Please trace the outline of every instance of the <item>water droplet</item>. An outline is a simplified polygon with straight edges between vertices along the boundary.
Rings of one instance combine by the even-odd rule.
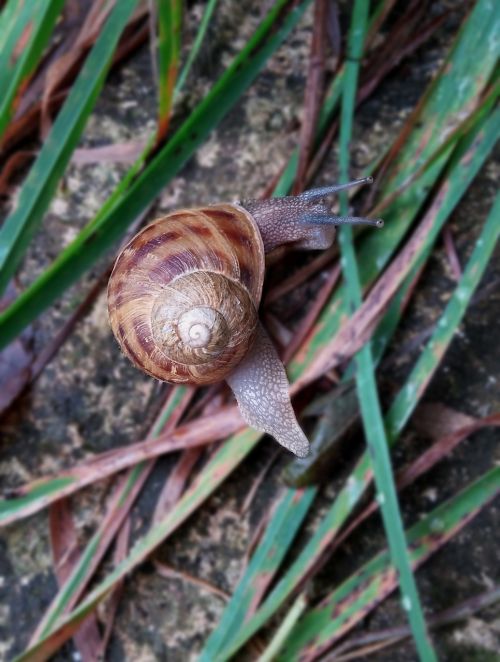
[[[410,599],[408,596],[404,596],[402,600],[402,605],[404,610],[408,612],[411,610],[412,606],[412,604]]]

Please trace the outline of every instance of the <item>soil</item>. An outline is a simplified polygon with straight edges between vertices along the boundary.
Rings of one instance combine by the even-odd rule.
[[[142,439],[157,410],[161,389],[158,383],[135,370],[120,353],[109,328],[104,292],[35,384],[0,422],[0,478],[3,489],[63,470],[91,456]],[[296,143],[308,63],[312,15],[310,11],[248,92],[166,190],[148,218],[174,208],[258,195],[274,177]],[[180,530],[157,550],[157,558],[231,593],[242,571],[247,547],[259,522],[282,487],[282,471],[289,458],[282,452],[246,514],[240,512],[247,490],[275,450],[273,442],[267,439]],[[162,578],[148,562],[127,578],[107,656],[109,661],[193,660],[223,612],[225,599],[184,580]],[[424,397],[426,403],[439,403],[469,416],[481,417],[500,411],[500,343],[500,250],[499,246],[447,354]],[[22,650],[56,590],[46,511],[3,530],[0,536],[0,659],[10,659]],[[391,143],[444,57],[465,11],[464,2],[433,2],[433,12],[451,9],[450,16],[434,38],[391,74],[357,113],[352,151],[352,172],[357,175]],[[416,573],[426,613],[431,615],[500,582],[499,504],[498,498]],[[102,204],[127,168],[111,163],[71,164],[42,227],[19,273],[20,286],[26,286],[46,267]],[[86,129],[81,147],[141,140],[149,135],[155,124],[156,102],[148,49],[144,48],[110,77]],[[381,384],[385,404],[413,364],[455,285],[443,243],[439,241],[403,322],[381,367]],[[404,492],[401,501],[407,526],[500,461],[499,431],[491,429],[474,434],[447,459]],[[178,103],[179,116],[198,101],[255,28],[261,16],[254,3],[221,0],[203,52]],[[500,606],[483,610],[465,622],[436,631],[433,637],[441,661],[500,660]],[[491,158],[449,220],[461,264],[465,263],[495,195],[499,173],[499,159]],[[338,551],[314,584],[320,597],[384,546],[384,534],[377,514]],[[35,348],[43,348],[110,259],[110,254],[33,326]],[[105,481],[72,498],[79,539],[83,545],[100,521],[111,483]],[[161,459],[134,508],[132,538],[144,532],[173,459]],[[365,619],[354,633],[381,629],[406,622],[396,594]],[[413,417],[395,453],[394,462],[398,468],[428,445],[429,436]],[[346,471],[347,458],[334,467],[311,519],[318,517]],[[412,643],[407,643],[368,659],[409,662],[417,659]],[[334,146],[316,182],[320,184],[336,180],[337,151]],[[190,7],[186,28],[192,37],[203,6],[197,2]],[[71,642],[55,656],[56,660],[80,659]],[[345,453],[349,458],[364,447],[359,434]],[[348,13],[343,2],[341,24],[345,29]]]

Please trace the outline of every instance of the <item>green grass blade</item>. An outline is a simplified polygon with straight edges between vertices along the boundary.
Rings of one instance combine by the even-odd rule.
[[[280,565],[307,513],[313,501],[316,491],[313,487],[302,490],[287,489],[281,498],[272,516],[271,521],[244,575],[240,581],[230,601],[226,607],[217,628],[208,639],[199,657],[199,662],[210,662],[215,659],[219,650],[227,644],[233,631],[237,630],[245,619],[263,580],[267,583]]]
[[[390,408],[386,417],[386,428],[391,439],[396,437],[405,425],[414,409],[416,401],[424,391],[448,347],[464,315],[471,298],[479,283],[487,266],[500,235],[500,194],[498,194],[464,272],[441,317],[432,336],[407,379],[405,388],[401,390]]]
[[[357,389],[366,441],[369,447],[381,509],[383,522],[392,560],[399,574],[403,605],[407,610],[410,625],[420,659],[426,662],[437,659],[430,641],[416,584],[412,573],[393,474],[375,376],[375,370],[370,343],[367,343],[354,358],[357,365],[356,377]],[[355,0],[348,44],[348,53],[341,110],[340,139],[340,183],[349,181],[349,157],[359,64],[363,51],[363,43],[367,25],[368,5],[365,0]],[[341,260],[347,295],[353,311],[362,304],[362,292],[354,249],[352,227],[345,226],[340,228],[339,237]],[[347,195],[340,195],[340,210],[342,215],[349,215]]]
[[[32,237],[39,225],[49,205],[59,180],[78,142],[101,89],[120,36],[134,10],[138,0],[125,0],[115,5],[86,61],[33,166],[22,188],[16,207],[6,220],[0,231],[0,295],[3,291],[12,277]]]
[[[153,526],[146,535],[135,544],[128,555],[88,596],[74,611],[60,619],[51,633],[44,639],[24,652],[19,659],[28,660],[38,655],[50,656],[69,638],[85,617],[113,588],[118,581],[123,578],[137,565],[145,560],[163,540],[181,525],[210,495],[239,464],[254,447],[263,435],[253,430],[246,430],[233,437],[220,448],[194,483],[181,498],[176,507],[164,518]]]
[[[86,545],[67,580],[63,584],[37,628],[37,634],[35,642],[47,634],[60,616],[68,609],[68,605],[74,604],[75,596],[81,593],[82,583],[88,581],[89,574],[95,566],[95,555],[100,546],[105,533],[100,526]],[[159,437],[175,410],[186,396],[188,391],[186,387],[178,386],[151,431],[151,438]],[[129,478],[123,486],[121,493],[117,493],[116,497],[119,503],[123,502],[136,485],[140,485],[149,473],[151,466],[150,462],[145,461],[137,465],[130,473]]]
[[[158,143],[164,139],[168,130],[173,103],[179,61],[182,14],[182,2],[178,0],[157,0],[158,32],[158,48],[159,96]]]
[[[284,9],[290,4],[289,0],[278,0],[246,45],[209,93],[175,134],[144,170],[129,189],[97,223],[90,223],[45,272],[7,309],[0,315],[0,348],[8,344],[20,331],[43,311],[72,284],[107,250],[118,240],[129,225],[151,202],[175,175],[212,130],[236,102],[252,82],[266,61],[296,25],[311,0],[305,0],[286,13]]]
[[[179,76],[175,90],[177,94],[183,86],[194,62],[199,53],[209,25],[214,10],[218,0],[209,0],[206,5],[194,42],[191,48],[186,62]]]
[[[302,615],[307,606],[307,594],[301,593],[295,600],[293,605],[280,625],[266,649],[259,657],[259,662],[272,662],[278,659],[278,656],[296,623]]]
[[[38,0],[35,12],[29,2],[21,2],[15,0],[8,3],[3,11],[0,24],[0,142],[14,111],[15,100],[33,72],[53,31],[55,24],[63,6],[65,0]],[[26,37],[27,43],[21,44]]]
[[[327,649],[397,587],[397,578],[391,566],[388,552],[383,552],[371,560],[330,594],[319,606],[306,613],[292,632],[280,659],[289,662],[296,660],[302,655],[318,656]],[[500,492],[500,468],[495,467],[452,498],[442,504],[407,531],[407,538],[411,548],[411,562],[415,569],[455,535],[489,502]]]

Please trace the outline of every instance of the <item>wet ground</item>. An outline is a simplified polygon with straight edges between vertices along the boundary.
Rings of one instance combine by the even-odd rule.
[[[53,473],[93,455],[141,439],[151,422],[159,394],[158,384],[139,373],[121,356],[108,325],[104,294],[32,388],[0,423],[0,481],[8,488]],[[249,92],[163,194],[151,217],[176,207],[258,195],[277,172],[296,141],[312,21],[309,13]],[[182,580],[161,578],[147,563],[127,580],[108,654],[108,660],[192,660],[224,609],[224,599]],[[287,458],[282,455],[245,516],[239,513],[248,487],[275,449],[270,441],[261,445],[194,517],[159,550],[158,557],[229,592],[236,586],[251,534],[281,487],[281,472]],[[441,403],[467,415],[481,417],[500,410],[500,253],[498,249],[446,357],[423,399],[428,403]],[[0,659],[9,659],[23,648],[56,588],[49,545],[46,512],[3,530],[0,539]],[[435,11],[446,5],[454,10],[437,36],[386,80],[358,113],[352,154],[353,174],[357,174],[390,144],[442,60],[463,11],[463,2],[436,3]],[[500,580],[499,500],[495,501],[416,574],[426,610],[431,614],[487,589]],[[19,274],[22,286],[32,281],[90,218],[113,188],[126,167],[103,163],[70,166],[40,233]],[[86,129],[83,145],[87,147],[146,138],[154,125],[155,102],[147,49],[142,50],[111,78]],[[439,242],[403,323],[382,366],[382,391],[387,401],[417,357],[426,334],[432,328],[453,287],[453,278],[443,245]],[[407,525],[499,461],[499,431],[487,430],[471,436],[453,455],[403,494],[402,503]],[[217,20],[201,59],[179,104],[181,109],[192,108],[260,19],[251,2],[235,3],[221,1]],[[485,610],[466,622],[436,632],[435,641],[442,661],[494,660],[500,648],[500,612],[498,607]],[[491,158],[450,220],[459,258],[464,263],[491,204],[500,172],[498,162]],[[314,586],[320,596],[383,546],[383,534],[376,516],[333,557]],[[85,542],[99,521],[110,486],[109,482],[88,489],[73,500],[80,540]],[[96,276],[93,272],[36,324],[35,343],[42,348]],[[160,461],[134,511],[133,535],[138,535],[147,522],[172,460]],[[358,631],[375,630],[405,622],[395,595],[363,622]],[[420,452],[430,439],[413,420],[394,456],[397,467]],[[414,649],[408,645],[378,655],[378,661],[415,661]],[[333,149],[317,182],[335,181],[337,155]],[[331,496],[346,467],[333,470],[324,494]],[[55,659],[77,659],[70,644]],[[202,8],[195,3],[190,14],[191,26]],[[359,437],[351,443],[361,449],[363,441]],[[316,516],[327,501],[321,498]]]

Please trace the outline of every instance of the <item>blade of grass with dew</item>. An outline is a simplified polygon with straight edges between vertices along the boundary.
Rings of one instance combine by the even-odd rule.
[[[111,527],[107,527],[103,530],[102,524],[86,545],[67,580],[60,589],[39,624],[29,644],[32,645],[46,634],[61,615],[74,605],[95,569],[96,565],[102,558],[111,542],[110,528],[116,532],[126,515],[125,511],[120,518],[117,512],[125,503],[129,495],[142,485],[148,476],[155,461],[145,461],[136,465],[130,472],[119,491],[114,495],[113,500],[116,506]],[[190,395],[190,388],[183,386],[176,386],[169,396],[166,405],[152,427],[150,437],[155,438],[160,435],[171,421],[177,410]]]
[[[103,581],[98,584],[81,604],[70,614],[61,618],[46,638],[23,653],[20,659],[44,659],[57,650],[68,639],[72,636],[73,627],[77,628],[86,615],[96,607],[108,594],[119,580],[123,578],[140,563],[142,563],[163,540],[175,530],[203,503],[225,478],[246,456],[258,442],[263,434],[249,429],[234,436],[221,447],[192,485],[181,498],[175,508],[163,519],[152,527],[145,536],[135,543],[126,559],[115,568]],[[42,657],[38,657],[40,651],[44,651]]]
[[[372,473],[369,453],[365,452],[361,457],[323,519],[302,551],[287,572],[277,584],[256,613],[248,620],[235,637],[233,643],[228,647],[233,653],[248,641],[271,617],[303,580],[313,571],[325,549],[328,547],[371,483]],[[415,407],[422,393],[416,389],[408,389],[406,384],[414,382],[414,378],[411,374],[406,383],[401,389],[393,407],[399,409],[400,405],[396,403],[403,397],[408,411]],[[395,444],[403,427],[403,421],[400,416],[401,427],[393,428],[387,440],[390,445]],[[428,366],[428,378],[439,365],[439,359],[434,355],[434,364]],[[463,182],[463,173],[459,171],[455,176],[456,182],[462,182],[464,190],[469,182]],[[386,425],[391,418],[396,419],[391,408],[384,419]],[[490,151],[493,144],[488,136],[484,141]],[[482,265],[483,270],[487,263],[487,255],[484,255]],[[453,171],[451,171],[448,183],[453,184]],[[483,154],[483,161],[475,166],[477,170],[487,156]],[[477,242],[485,241],[482,233]],[[487,227],[483,232],[490,233]],[[479,148],[476,140],[475,148]]]
[[[15,272],[25,252],[49,205],[59,180],[78,142],[102,87],[118,41],[139,0],[123,0],[113,8],[100,34],[72,88],[62,109],[58,115],[42,148],[22,187],[16,207],[8,217],[0,230],[0,295]]]
[[[25,3],[13,0],[3,9],[0,26],[0,90],[2,90],[0,101],[0,140],[15,110],[15,103],[38,63],[45,47],[51,37],[55,24],[64,4],[64,0],[39,0],[35,12],[29,2]]]
[[[424,391],[448,347],[464,315],[471,298],[479,283],[487,266],[500,235],[500,194],[498,194],[459,283],[448,303],[443,314],[437,324],[434,332],[419,358],[406,382],[406,386],[398,395],[391,406],[386,417],[386,428],[390,438],[394,438],[402,429],[413,412],[415,405],[415,398],[419,398]]]
[[[271,518],[272,524],[266,528],[266,531],[244,574],[226,607],[217,628],[208,639],[199,657],[199,662],[210,662],[215,659],[218,651],[227,643],[227,639],[233,629],[239,627],[254,602],[254,595],[261,593],[260,586],[263,581],[267,584],[278,568],[312,504],[316,491],[313,487],[300,490],[286,489],[280,498]]]
[[[373,558],[336,589],[317,607],[306,612],[292,632],[280,659],[289,662],[300,658],[315,659],[364,617],[398,586],[397,576],[391,565],[389,553],[385,551]],[[415,569],[419,566],[454,536],[493,499],[500,493],[500,467],[495,467],[487,472],[456,495],[436,508],[424,518],[408,530],[407,535],[410,546],[411,563]]]
[[[157,131],[157,142],[161,143],[167,135],[172,109],[179,62],[182,13],[182,0],[156,0],[158,24],[158,39],[157,43],[159,82],[158,88],[159,101]]]
[[[370,341],[358,353],[355,358],[357,368],[355,376],[366,442],[369,448],[385,531],[393,564],[398,572],[403,606],[406,610],[416,647],[421,661],[430,662],[437,659],[429,637],[417,587],[411,568],[405,536],[392,469],[377,386]],[[365,0],[355,0],[352,23],[348,41],[348,52],[341,109],[339,157],[340,183],[349,181],[350,148],[359,66],[359,62],[363,54],[363,46],[367,24],[368,5]],[[341,253],[341,263],[350,307],[354,310],[362,304],[362,294],[353,242],[352,227],[342,226],[339,233],[339,241]],[[349,213],[347,195],[340,195],[340,213],[346,217]]]
[[[278,0],[229,67],[179,129],[144,169],[128,190],[98,222],[91,222],[40,277],[19,296],[0,316],[0,349],[8,344],[28,324],[52,303],[89,268],[107,250],[119,239],[127,227],[160,192],[165,185],[173,178],[211,131],[235,104],[253,81],[262,67],[299,21],[311,0],[304,0],[298,5],[286,12],[291,0]]]
[[[217,0],[208,0],[194,41],[189,53],[187,60],[180,74],[179,75],[177,84],[175,88],[175,93],[178,94],[183,86],[188,75],[195,60],[198,55],[205,36],[208,29],[213,12],[217,3]]]
[[[401,147],[381,192],[382,198],[400,187],[436,150],[446,139],[447,134],[461,121],[463,115],[475,107],[487,80],[489,80],[497,61],[497,53],[494,47],[496,36],[500,30],[500,7],[494,6],[486,0],[479,0],[464,23],[440,72],[431,83],[411,121],[413,129],[407,141]],[[382,232],[367,233],[363,238],[358,259],[360,277],[363,287],[369,286],[387,263],[427,197],[429,189],[436,183],[453,149],[452,144],[424,174],[384,211],[385,228]],[[332,336],[342,317],[348,313],[345,298],[345,289],[342,285],[334,294],[313,329],[315,341],[307,344],[295,357],[289,367],[289,374],[293,380],[303,371]],[[458,86],[462,92],[457,95]]]

